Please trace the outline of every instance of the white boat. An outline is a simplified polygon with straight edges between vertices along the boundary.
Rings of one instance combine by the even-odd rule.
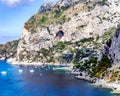
[[[42,76],[42,73],[39,75]]]
[[[1,73],[2,75],[6,75],[8,73],[6,71],[2,71]]]
[[[21,73],[24,71],[21,69],[19,69],[18,72]]]
[[[34,73],[34,70],[32,69],[28,71],[31,73]]]

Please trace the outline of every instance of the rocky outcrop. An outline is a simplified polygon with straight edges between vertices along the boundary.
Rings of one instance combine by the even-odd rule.
[[[5,44],[1,44],[0,47],[0,60],[6,60],[12,57],[13,58],[15,58],[17,52],[17,48],[19,40],[15,40],[10,42],[9,42]]]
[[[116,64],[118,64],[120,61],[120,49],[119,51],[120,45],[120,41],[119,43],[120,38],[119,33],[120,35],[120,23],[117,27],[117,28],[113,36],[108,40],[107,41],[104,45],[104,46],[100,54],[101,55],[100,58],[103,54],[107,54],[108,57],[111,61],[111,63]]]
[[[99,62],[103,62],[108,61],[102,65],[102,66],[106,66],[104,65],[108,63],[107,62],[110,62],[107,64],[111,65],[107,67],[105,71],[101,72],[99,79],[98,78],[95,84],[103,87],[112,88],[113,90],[112,94],[113,93],[118,93],[119,95],[120,91],[120,45],[119,47],[120,43],[120,24],[118,24],[118,25],[115,32],[114,31],[114,35],[108,40],[107,40],[102,49],[99,55]],[[106,59],[103,60],[102,58],[104,57],[104,59],[106,55]]]
[[[55,3],[51,2],[52,3],[44,4],[40,7],[40,8],[38,12],[38,14],[41,14],[47,11],[48,11],[52,10],[55,5]]]
[[[47,11],[49,11],[56,7],[57,8],[60,10],[61,10],[61,6],[62,7],[66,8],[64,7],[69,7],[73,6],[78,3],[81,2],[86,2],[83,0],[58,0],[58,2],[52,2],[45,4],[43,4],[40,8],[38,12],[38,14],[41,14]]]
[[[54,4],[46,4],[46,8],[48,9],[42,10],[39,12],[42,14],[35,14],[35,15],[31,17],[29,21],[25,23],[25,28],[23,28],[22,36],[21,37],[17,48],[17,52],[16,56],[12,62],[17,62],[30,63],[35,62],[39,63],[40,62],[44,62],[59,63],[60,57],[64,56],[63,52],[67,50],[71,52],[71,54],[75,54],[77,48],[78,49],[83,46],[84,47],[80,42],[82,40],[80,39],[88,38],[92,37],[94,40],[98,37],[96,36],[101,36],[104,32],[108,31],[111,27],[116,27],[120,21],[119,2],[114,0],[115,1],[108,0],[107,5],[96,5],[91,9],[89,6],[87,9],[86,4],[88,4],[84,2],[82,3],[76,3],[73,8],[71,7],[63,10],[59,10],[55,8],[53,8]],[[72,0],[63,0],[55,3],[59,5],[59,3],[64,5],[66,1],[69,6],[70,3],[67,2]],[[80,43],[81,46],[80,47],[78,43]],[[49,12],[45,11],[49,10]]]
[[[113,37],[112,39],[111,37],[111,43],[109,47],[108,45],[109,49],[109,55],[112,60],[115,64],[120,63],[120,23],[117,27],[117,28]]]

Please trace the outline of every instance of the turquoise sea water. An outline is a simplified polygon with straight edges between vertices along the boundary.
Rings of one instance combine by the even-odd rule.
[[[0,61],[0,96],[120,96],[120,95],[111,94],[110,91],[112,90],[103,88],[93,86],[91,85],[87,82],[80,80],[78,80],[74,79],[72,75],[70,75],[68,71],[56,70],[50,70],[55,66],[47,67],[47,66],[43,68],[41,67],[35,67],[31,66],[27,67],[19,66],[12,66],[12,65],[7,63],[4,61]]]

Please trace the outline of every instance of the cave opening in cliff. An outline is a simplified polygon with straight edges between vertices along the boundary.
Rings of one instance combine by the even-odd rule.
[[[64,36],[64,32],[61,30],[60,30],[56,33],[56,37],[61,38]]]

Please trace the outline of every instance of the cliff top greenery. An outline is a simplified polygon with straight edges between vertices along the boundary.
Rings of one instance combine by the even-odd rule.
[[[41,28],[39,29],[45,28],[50,25],[62,24],[70,20],[72,20],[70,19],[74,16],[77,16],[79,12],[84,10],[85,11],[90,11],[94,9],[95,6],[94,3],[92,7],[90,4],[90,7],[88,2],[87,4],[87,0],[85,3],[85,1],[82,3],[73,3],[73,5],[69,6],[61,6],[61,7],[58,5],[53,7],[55,8],[51,8],[53,9],[40,14],[38,13],[33,16],[26,22],[24,27],[30,31],[33,32],[35,32],[37,27]],[[107,0],[103,0],[100,2],[98,2],[98,4],[103,5],[107,4],[107,2],[106,4]]]
[[[40,14],[36,14],[29,19],[28,22],[25,23],[25,28],[31,31],[35,31],[36,27],[43,28],[48,26],[49,25],[54,25],[60,23],[64,23],[70,20],[70,18],[65,14],[65,10],[69,9],[66,7],[62,7],[61,10],[59,10],[56,8],[53,9],[53,10],[45,12],[45,13]]]
[[[39,29],[45,28],[50,25],[62,24],[70,20],[72,20],[70,19],[74,16],[76,16],[79,14],[77,13],[83,10],[85,11],[86,10],[87,12],[89,7],[85,6],[85,4],[83,3],[79,3],[73,6],[64,6],[58,7],[60,6],[55,6],[52,10],[44,12],[45,13],[40,13],[40,14],[38,13],[33,16],[26,22],[24,27],[30,31],[31,31],[35,32],[37,27],[41,28]],[[81,7],[77,6],[80,4]]]

